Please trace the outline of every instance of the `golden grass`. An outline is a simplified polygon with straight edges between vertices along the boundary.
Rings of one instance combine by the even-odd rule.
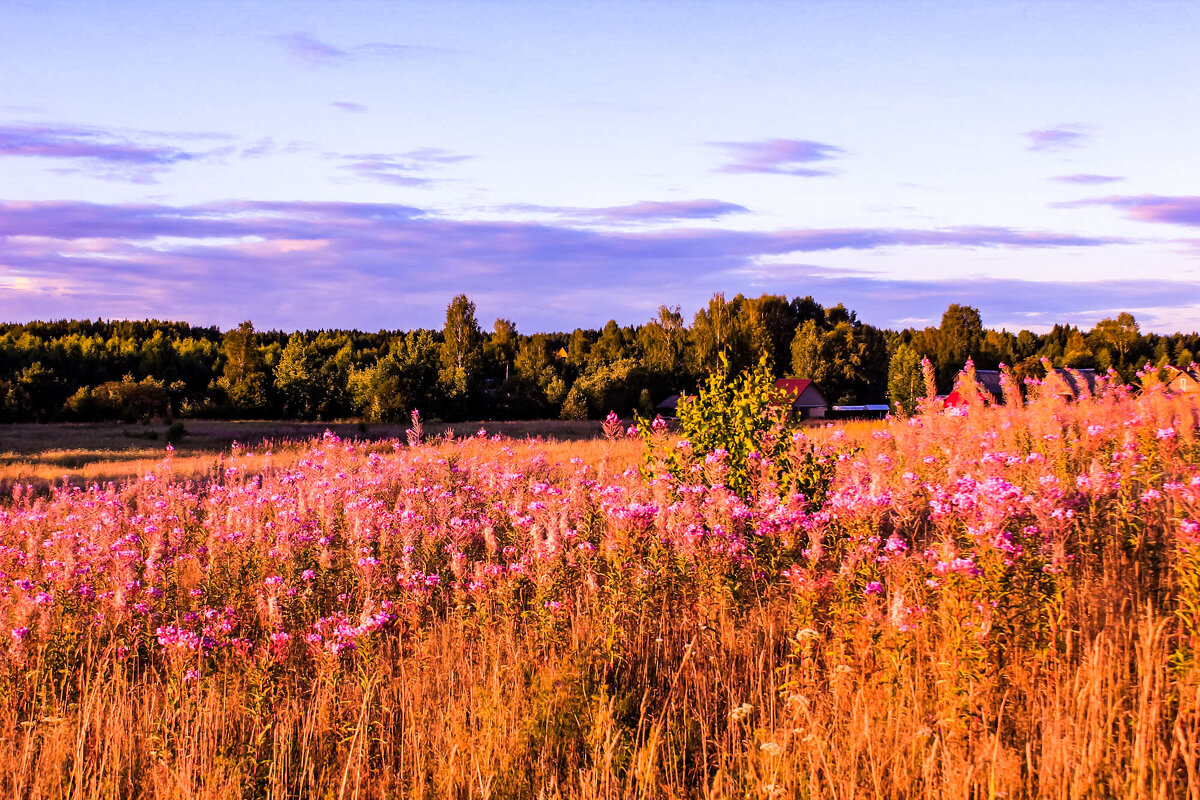
[[[1165,484],[1200,474],[1195,409],[1151,399],[1077,408],[1049,403],[1029,409],[975,410],[970,420],[928,419],[922,427],[860,423],[805,431],[811,440],[842,437],[857,448],[839,478],[841,490],[895,492],[888,515],[847,510],[841,522],[820,523],[805,546],[846,547],[840,570],[815,567],[790,588],[768,569],[769,550],[745,570],[664,546],[662,526],[643,532],[607,518],[569,520],[600,537],[601,560],[564,572],[538,566],[519,592],[475,605],[446,597],[414,611],[386,637],[364,640],[352,656],[234,657],[200,663],[203,679],[183,681],[184,663],[162,659],[150,634],[144,648],[122,658],[100,627],[64,613],[61,636],[43,632],[33,652],[10,648],[0,678],[0,795],[17,798],[789,798],[1200,798],[1200,667],[1182,598],[1188,589],[1175,529],[1198,511],[1194,498]],[[916,469],[930,485],[949,486],[980,469],[980,441],[1050,458],[1022,460],[1002,474],[1031,491],[1124,463],[1129,481],[1119,502],[1099,493],[1079,507],[1068,545],[1072,556],[1057,591],[1005,623],[998,608],[992,636],[969,632],[962,620],[994,619],[985,604],[988,577],[933,597],[913,632],[888,624],[898,596],[919,597],[927,575],[918,550],[947,545],[950,535],[925,518],[925,500],[901,474]],[[419,472],[398,482],[388,500],[431,516],[452,468],[476,491],[516,469],[531,472],[505,502],[526,509],[543,481],[571,493],[620,486],[640,501],[667,503],[666,491],[621,475],[642,460],[638,442],[492,442],[477,438],[424,448],[411,463],[382,443],[370,449]],[[173,475],[211,474],[218,483],[227,464],[244,470],[223,488],[256,492],[255,475],[278,494],[278,475],[318,459],[313,449],[283,447],[274,453],[174,456]],[[207,570],[177,566],[177,592],[203,585],[248,609],[246,626],[273,614],[257,571],[252,579],[219,582],[263,558],[258,550],[223,549]],[[326,483],[357,455],[326,454],[328,465],[294,488],[307,521],[324,533],[351,538],[357,513]],[[870,538],[903,533],[915,552],[878,568],[892,599],[863,599],[855,554]],[[263,503],[225,509],[193,527],[199,542],[219,529],[261,535],[279,508]],[[336,568],[350,574],[358,545],[333,545]],[[591,465],[596,484],[565,478],[573,458]],[[425,505],[399,500],[414,486],[436,486]],[[141,487],[123,500],[144,511],[158,495]],[[1158,505],[1137,498],[1152,485],[1175,492]],[[1087,423],[1105,426],[1108,443],[1088,444]],[[555,617],[543,609],[541,597],[561,597],[565,610]],[[545,546],[541,521],[518,547]],[[359,589],[355,602],[377,603],[376,589]],[[1166,426],[1178,431],[1178,441],[1154,438]],[[726,513],[714,499],[706,525]],[[287,575],[299,568],[282,562],[269,567]],[[591,509],[586,495],[569,502]]]
[[[166,424],[101,423],[0,424],[0,498],[10,496],[14,486],[27,484],[42,492],[63,481],[80,486],[130,480],[153,470],[166,455]],[[277,451],[297,448],[330,430],[344,439],[374,441],[405,440],[405,424],[375,424],[362,426],[355,422],[321,423],[317,422],[184,420],[188,435],[175,444],[173,459],[176,475],[197,479],[205,476],[235,442],[256,451],[267,447]],[[474,436],[482,428],[515,440],[533,439],[561,449],[560,443],[578,442],[584,453],[592,451],[589,441],[600,435],[600,424],[586,421],[533,420],[495,422],[429,423],[425,426],[427,438]]]
[[[586,605],[572,616],[567,636],[550,642],[530,636],[512,617],[482,627],[442,624],[418,639],[390,644],[369,655],[352,674],[306,682],[252,665],[195,688],[98,654],[90,669],[54,679],[48,665],[33,661],[26,703],[0,706],[0,786],[9,797],[168,798],[287,797],[461,797],[467,798],[882,797],[1196,797],[1199,698],[1195,668],[1182,674],[1169,668],[1168,619],[1140,611],[1116,621],[1070,656],[1060,654],[971,690],[989,711],[967,718],[942,717],[947,688],[937,679],[945,653],[931,643],[919,644],[906,663],[881,663],[868,652],[851,653],[830,671],[788,656],[795,638],[786,607],[773,603],[703,621],[688,613],[641,614],[620,634],[621,664],[607,667],[588,662],[607,646],[601,607]],[[849,627],[840,633],[866,648],[870,632]]]

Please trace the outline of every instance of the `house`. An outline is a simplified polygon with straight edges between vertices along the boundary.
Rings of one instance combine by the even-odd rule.
[[[1052,370],[1065,384],[1066,389],[1060,389],[1058,395],[1067,399],[1075,399],[1081,392],[1076,376],[1082,379],[1087,385],[1089,394],[1095,391],[1097,376],[1095,369],[1060,369]],[[1004,403],[1004,398],[1000,370],[975,370],[975,379],[980,391],[987,402]],[[945,397],[944,403],[946,407],[955,407],[965,405],[967,401],[955,390]],[[964,373],[960,372],[955,379],[956,384]]]
[[[1088,369],[1055,369],[1054,372],[1066,382],[1068,388],[1072,393],[1060,392],[1060,396],[1070,399],[1074,399],[1080,395],[1081,389],[1077,383],[1076,374],[1086,382],[1088,393],[1095,393],[1097,374],[1095,369]]]
[[[682,399],[694,399],[695,396],[674,394],[666,398],[655,406],[656,413],[666,419],[677,419],[678,405]]]
[[[1003,394],[1001,382],[1001,374],[999,370],[975,370],[975,381],[985,401],[990,402],[1003,402]],[[944,405],[948,408],[967,405],[967,399],[955,388],[944,399]],[[956,387],[964,373],[960,371],[956,376],[954,382]]]
[[[1170,366],[1166,367],[1169,376],[1166,383],[1167,389],[1172,393],[1178,395],[1200,395],[1200,370],[1194,362],[1185,370]]]
[[[775,386],[787,394],[791,400],[790,405],[800,419],[821,419],[825,417],[829,407],[829,403],[819,391],[813,381],[806,379],[782,379],[775,382]]]
[[[1001,372],[997,370],[975,370],[975,381],[986,401],[999,403],[1003,403],[1003,391],[1001,381]],[[945,407],[955,407],[965,405],[966,401],[955,388],[944,399]],[[963,376],[961,371],[955,376],[955,387]]]

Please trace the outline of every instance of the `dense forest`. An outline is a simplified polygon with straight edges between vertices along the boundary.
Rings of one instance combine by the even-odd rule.
[[[778,376],[812,378],[832,403],[887,403],[889,379],[903,378],[925,356],[933,363],[943,392],[969,356],[980,369],[1009,364],[1018,377],[1043,374],[1042,358],[1059,367],[1113,369],[1128,382],[1144,365],[1187,367],[1200,349],[1200,334],[1142,334],[1134,317],[1126,312],[1086,330],[1059,324],[1046,334],[986,330],[976,308],[951,304],[938,327],[892,331],[873,327],[842,306],[824,307],[812,299],[772,295],[750,298],[717,294],[687,324],[679,308],[661,307],[657,317],[634,327],[610,321],[601,329],[524,335],[507,319],[497,319],[489,331],[480,327],[472,301],[462,294],[450,301],[443,330],[382,331],[326,330],[297,332],[257,331],[249,321],[230,331],[164,321],[57,321],[0,325],[0,422],[197,417],[404,420],[414,408],[430,419],[597,418],[611,410],[648,412],[666,395],[693,390],[702,376],[719,369],[738,370],[767,358]]]

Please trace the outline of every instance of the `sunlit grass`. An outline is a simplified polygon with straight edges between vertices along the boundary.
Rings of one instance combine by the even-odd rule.
[[[1133,398],[1117,392],[1071,404],[1049,397],[1022,408],[971,407],[964,415],[808,427],[795,444],[836,454],[838,470],[826,504],[817,508],[764,479],[743,499],[721,486],[721,459],[699,461],[685,484],[642,472],[642,446],[628,439],[551,442],[477,435],[410,447],[396,440],[355,443],[335,436],[201,454],[138,452],[115,468],[134,471],[118,486],[18,494],[0,513],[0,635],[0,793],[15,797],[1039,797],[1189,797],[1199,792],[1200,700],[1200,448],[1196,405],[1155,393]],[[38,468],[89,469],[85,456],[55,451]]]

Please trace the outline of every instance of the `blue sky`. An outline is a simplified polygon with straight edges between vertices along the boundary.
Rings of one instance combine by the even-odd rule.
[[[935,324],[950,301],[979,306],[987,326],[1043,330],[1057,321],[1087,326],[1125,309],[1149,331],[1200,329],[1200,109],[1192,88],[1200,82],[1200,5],[1187,3],[653,2],[47,2],[0,0],[0,319],[157,317],[230,327],[249,317],[261,328],[439,328],[451,296],[467,292],[485,326],[504,315],[525,332],[647,321],[663,302],[693,313],[713,293],[812,295],[825,304],[842,302],[881,327]]]

